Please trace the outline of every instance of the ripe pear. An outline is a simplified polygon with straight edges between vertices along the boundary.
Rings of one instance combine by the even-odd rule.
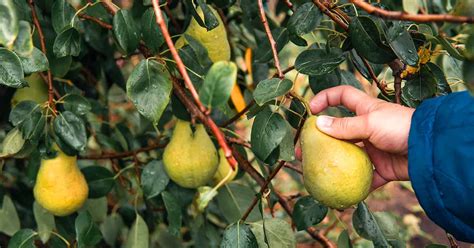
[[[198,124],[194,133],[191,128],[190,122],[178,120],[169,143],[166,147],[163,156],[164,167],[168,175],[174,182],[183,187],[188,188],[195,188],[206,185],[213,177],[217,169],[219,162],[216,149],[211,139],[202,124]]]
[[[56,216],[66,216],[76,211],[82,207],[88,196],[88,186],[84,176],[78,167],[76,156],[69,156],[63,153],[56,145],[57,154],[56,158],[41,160],[41,165],[36,179],[36,183],[34,187],[34,196],[36,201],[44,208]]]
[[[214,185],[216,185],[220,182],[227,176],[230,171],[232,171],[230,177],[223,183],[226,183],[230,182],[234,179],[238,172],[238,167],[235,168],[235,170],[232,170],[222,149],[219,149],[219,163],[218,168],[213,178]]]
[[[208,52],[209,57],[213,63],[221,60],[226,61],[230,60],[231,56],[231,51],[227,36],[226,30],[224,25],[217,11],[210,6],[208,6],[216,17],[218,19],[219,25],[213,29],[209,31],[205,28],[200,26],[198,22],[193,17],[190,23],[185,32],[188,35],[195,39],[199,42],[205,47]],[[182,36],[176,41],[176,46],[178,49],[184,46],[187,42],[184,36]],[[196,10],[203,21],[204,19],[204,15],[202,10],[199,6]]]
[[[48,88],[39,74],[40,73],[34,73],[29,76],[25,78],[29,86],[22,88],[16,90],[13,96],[11,101],[11,105],[14,106],[18,104],[19,102],[28,100],[33,101],[39,104],[45,103],[48,99]]]
[[[373,175],[373,168],[370,160],[367,155],[360,147],[348,142],[336,139],[320,131],[316,125],[317,116],[311,116],[306,120],[301,133],[301,144],[304,182],[305,187],[312,196],[321,203],[331,208],[340,209],[345,209],[365,199],[369,192]]]

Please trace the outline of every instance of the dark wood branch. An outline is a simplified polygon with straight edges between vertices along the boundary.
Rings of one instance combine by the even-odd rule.
[[[252,100],[243,110],[239,112],[231,118],[220,125],[221,127],[225,127],[235,122],[236,121],[248,111],[251,107],[255,105],[255,100]]]
[[[84,19],[87,20],[91,21],[106,29],[110,30],[114,27],[112,25],[97,18],[80,12],[79,17]]]
[[[103,0],[99,2],[102,4],[102,5],[112,16],[116,14],[117,11],[115,6],[114,5],[111,1],[112,0]]]
[[[313,3],[326,15],[333,20],[336,24],[346,31],[348,31],[348,25],[342,20],[333,13],[330,10],[329,6],[327,6],[324,4],[319,0],[313,0]],[[348,21],[350,20],[345,20]]]
[[[135,157],[138,153],[151,151],[159,148],[163,148],[166,147],[167,143],[168,142],[164,143],[159,143],[140,148],[135,150],[117,153],[106,153],[98,155],[91,155],[79,156],[78,159],[87,160],[100,160],[117,159],[129,157]]]
[[[385,19],[389,19],[409,21],[418,22],[418,23],[425,22],[441,22],[464,23],[474,23],[474,16],[457,16],[446,14],[410,14],[400,11],[390,11],[379,8],[372,5],[362,0],[350,0],[354,5],[364,10],[368,13],[372,15],[378,16]]]
[[[257,0],[259,9],[260,17],[261,21],[263,25],[268,39],[270,43],[276,69],[277,69],[278,77],[280,78],[284,78],[284,75],[281,69],[280,62],[278,56],[277,45],[274,39],[269,26],[264,9],[262,0]]]
[[[38,19],[38,18],[34,4],[34,0],[29,0],[28,3],[31,9],[32,17],[33,22],[38,32],[39,39],[42,52],[46,55],[47,53],[47,49],[45,43],[45,39],[43,31]],[[56,113],[56,107],[54,101],[54,94],[53,83],[52,74],[50,69],[49,68],[47,72],[48,92],[48,104],[51,108],[53,112],[54,116]]]

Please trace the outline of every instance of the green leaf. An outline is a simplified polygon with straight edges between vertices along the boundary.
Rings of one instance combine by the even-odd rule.
[[[17,126],[27,119],[30,116],[35,113],[40,113],[40,109],[38,104],[36,102],[32,101],[22,101],[16,105],[12,110],[9,115],[9,121],[15,126]]]
[[[108,206],[107,205],[107,199],[106,197],[102,197],[100,198],[92,199],[88,199],[84,204],[80,211],[84,211],[88,212],[91,216],[93,222],[98,223],[103,222],[105,219],[107,215]]]
[[[153,60],[144,59],[134,69],[127,82],[127,94],[136,107],[138,112],[154,123],[156,125],[160,119],[162,114],[170,100],[170,98],[172,87],[171,78],[169,73],[165,66]]]
[[[139,214],[137,212],[135,220],[128,234],[127,239],[125,243],[124,248],[148,248],[149,246],[149,232],[147,224],[145,222]]]
[[[259,248],[256,238],[254,234],[251,230],[248,225],[238,222],[231,225],[226,228],[224,232],[222,241],[220,245],[220,248]]]
[[[273,59],[273,55],[271,45],[266,36],[263,36],[261,42],[260,40],[258,48],[255,51],[255,61],[259,63],[263,63],[268,62]],[[279,27],[272,30],[272,34],[274,39],[276,43],[277,52],[280,52],[289,41],[289,37],[288,30],[285,28]]]
[[[96,224],[92,220],[92,218],[88,211],[80,212],[75,221],[75,227],[77,244],[78,248],[83,248],[87,247],[94,246],[99,243],[102,238],[101,232]]]
[[[284,95],[290,91],[293,86],[293,82],[287,79],[271,78],[273,79],[266,79],[260,82],[253,93],[253,96],[257,104],[261,106],[265,103],[277,97]]]
[[[326,49],[319,48],[317,49],[312,49],[304,51],[297,56],[295,63],[295,67],[298,72],[309,75],[311,76],[327,74],[337,68],[345,59],[341,49],[337,48],[330,48],[329,51]]]
[[[51,21],[55,32],[59,34],[62,33],[65,28],[71,25],[71,21],[74,15],[75,15],[75,11],[73,7],[70,5],[68,1],[59,0],[55,0],[51,8]]]
[[[292,132],[287,132],[280,145],[279,146],[279,158],[280,160],[291,161],[295,160],[295,153],[294,138]]]
[[[51,213],[43,208],[35,201],[33,205],[33,210],[34,216],[38,230],[38,234],[43,244],[47,243],[51,236],[51,232],[55,229],[56,229],[54,217]]]
[[[180,234],[180,228],[182,223],[182,217],[181,208],[178,201],[173,194],[165,191],[162,194],[163,202],[164,202],[167,213],[167,218],[169,226],[168,225],[169,232],[175,236],[179,236]]]
[[[199,95],[201,100],[205,106],[212,107],[217,107],[222,105],[226,103],[229,98],[237,78],[237,66],[232,62],[223,61],[219,61],[214,63],[208,72],[201,87],[200,86]]]
[[[24,87],[28,84],[24,79],[24,74],[20,59],[16,54],[4,48],[0,48],[0,84],[15,88],[20,88]],[[0,6],[1,8],[1,3]]]
[[[85,126],[83,120],[77,117],[74,113],[67,111],[61,113],[54,119],[53,124],[55,134],[63,140],[66,144],[79,151],[81,151],[86,147],[87,138]]]
[[[265,161],[271,153],[282,141],[284,137],[289,130],[288,126],[286,122],[280,114],[272,112],[268,107],[257,115],[253,124],[251,134],[251,142],[252,150],[255,154],[260,160]]]
[[[390,46],[399,59],[406,64],[413,66],[417,66],[419,58],[417,52],[414,42],[412,38],[401,21],[395,21],[392,26],[388,29],[387,34],[387,38]]]
[[[4,195],[3,198],[3,204],[1,209],[0,210],[0,232],[10,236],[14,235],[19,229],[20,231],[20,220],[14,204],[10,197],[8,195]]]
[[[403,10],[408,13],[411,14],[416,15],[421,7],[419,1],[417,0],[403,0]]]
[[[463,79],[466,86],[472,94],[473,91],[474,93],[474,62],[470,61],[464,61],[462,69],[463,69]]]
[[[438,35],[436,38],[439,43],[444,47],[449,54],[451,56],[459,60],[463,60],[465,59],[463,55],[454,47],[453,46],[444,36]]]
[[[25,57],[19,56],[21,63],[22,66],[25,74],[32,74],[30,73],[45,71],[49,69],[49,62],[45,54],[41,52],[38,48],[34,47],[33,46],[33,50],[31,54]]]
[[[358,206],[352,217],[353,223],[354,228],[359,235],[364,238],[372,241],[375,247],[390,247],[389,244],[375,218],[369,210],[364,202],[360,202]]]
[[[340,234],[337,240],[337,247],[342,248],[352,248],[352,245],[349,234],[347,230],[343,230]]]
[[[2,0],[0,3],[0,45],[3,45],[9,48],[12,46],[19,31],[19,23],[14,3],[15,0]]]
[[[433,96],[436,92],[437,88],[437,80],[431,71],[428,66],[422,66],[419,72],[406,81],[405,85],[402,90],[402,93],[410,99],[420,101]]]
[[[285,248],[292,248],[296,247],[296,243],[295,236],[291,227],[289,223],[281,219],[274,218],[272,219],[264,220],[250,224],[251,229],[255,236],[259,245],[258,247]]]
[[[298,36],[301,36],[310,32],[314,30],[320,23],[323,17],[323,14],[315,4],[311,2],[307,2],[298,7],[289,20],[287,25],[289,32]]]
[[[59,33],[54,42],[53,49],[55,56],[59,58],[67,56],[77,56],[80,54],[81,50],[81,38],[79,32],[75,29],[71,27],[69,28],[64,30],[60,33]]]
[[[217,198],[216,196],[218,206],[222,213],[225,213],[224,217],[228,223],[233,223],[239,220],[245,212],[255,196],[255,192],[247,186],[242,185],[236,182],[232,182],[227,184],[226,184],[221,188],[219,190]],[[256,221],[261,219],[257,208],[254,208],[247,219],[249,221]]]
[[[324,219],[328,212],[328,208],[315,200],[310,196],[306,196],[299,198],[294,207],[293,216],[293,220],[296,226],[299,231],[315,225],[319,223]]]
[[[147,199],[150,199],[158,195],[165,189],[169,182],[169,178],[164,168],[162,161],[152,160],[145,166],[142,172],[141,177],[141,185],[143,192]]]
[[[19,125],[19,127],[22,132],[23,138],[26,140],[28,140],[36,142],[43,133],[45,130],[46,122],[46,118],[41,112],[37,111],[33,113]]]
[[[78,115],[84,115],[91,111],[92,108],[91,105],[87,99],[79,95],[75,94],[70,94],[63,97],[64,106],[63,104],[65,110],[70,111]]]
[[[3,149],[0,155],[0,157],[4,156],[13,155],[19,152],[22,148],[25,143],[25,140],[24,140],[20,131],[16,126],[14,129],[10,130],[3,140],[2,145]]]
[[[142,16],[141,20],[142,30],[141,28],[143,40],[148,48],[154,53],[158,53],[160,48],[164,42],[164,38],[160,29],[156,22],[156,17],[153,8],[148,8]],[[165,20],[166,25],[168,24],[168,20],[166,17]]]
[[[22,229],[17,232],[14,235],[10,240],[8,244],[8,248],[34,248],[36,247],[34,243],[35,237],[37,233],[30,229]]]
[[[361,16],[353,18],[349,26],[349,34],[351,41],[352,45],[361,56],[365,58],[369,61],[378,64],[382,64],[387,63],[391,61],[396,58],[395,54],[391,51],[390,47],[387,46],[382,43],[381,39],[383,32],[371,18],[366,16]]]
[[[436,82],[437,86],[437,90],[436,95],[446,95],[452,93],[452,91],[447,80],[445,75],[442,69],[437,65],[431,62],[430,62],[425,65],[425,66],[429,67],[428,68],[432,73]]]
[[[19,30],[18,35],[14,43],[14,49],[16,53],[20,56],[28,56],[32,53],[34,48],[33,44],[31,31],[31,27],[29,23],[25,21],[20,21],[19,24]]]
[[[215,14],[208,6],[205,1],[199,0],[196,1],[203,13],[204,17],[204,24],[203,22],[202,24],[202,19],[194,9],[191,10],[194,17],[199,24],[207,29],[209,31],[215,28],[219,25],[219,22]]]
[[[101,166],[88,166],[81,170],[87,182],[89,188],[89,192],[88,197],[91,198],[99,198],[104,196],[108,194],[113,187],[115,182],[114,178],[114,174],[107,169]]]
[[[108,215],[102,224],[101,224],[100,228],[104,239],[106,243],[112,247],[115,247],[115,243],[117,242],[117,239],[124,225],[122,218],[119,214],[115,213],[111,213],[109,216]]]
[[[122,50],[123,50],[128,54],[133,52],[137,48],[139,41],[139,35],[137,31],[138,29],[130,11],[121,9],[115,15],[113,19],[113,31],[116,39],[118,43]]]

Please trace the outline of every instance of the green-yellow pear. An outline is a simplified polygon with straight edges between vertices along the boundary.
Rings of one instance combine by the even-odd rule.
[[[36,201],[44,208],[56,216],[66,216],[76,211],[82,207],[88,196],[88,186],[84,176],[77,166],[77,160],[76,156],[69,156],[63,153],[56,145],[57,155],[54,159],[41,160],[41,165],[36,179],[36,183],[34,187],[34,196]]]
[[[462,16],[474,16],[474,0],[458,0],[453,8],[451,12],[452,12],[453,15]]]
[[[209,31],[205,28],[200,26],[198,22],[193,17],[191,21],[184,34],[186,34],[197,40],[199,42],[207,49],[209,57],[213,63],[221,60],[226,61],[230,60],[231,56],[231,51],[227,36],[226,30],[224,25],[217,11],[210,6],[208,6],[216,17],[218,19],[219,25],[213,29]],[[178,49],[184,46],[186,42],[184,35],[177,40],[176,45]],[[196,10],[202,20],[204,16],[202,10],[199,6]]]
[[[40,104],[45,103],[48,99],[48,88],[39,74],[40,73],[34,73],[29,76],[25,78],[29,86],[22,88],[16,90],[13,96],[11,101],[11,105],[14,106],[22,101],[30,100]]]
[[[194,133],[191,128],[190,122],[178,120],[173,132],[172,137],[163,154],[163,160],[165,169],[168,175],[174,182],[183,187],[188,188],[195,188],[206,185],[213,177],[217,169],[219,163],[216,149],[213,143],[202,124],[198,124]]]
[[[373,167],[366,153],[359,147],[351,143],[336,139],[320,131],[316,125],[317,116],[311,116],[306,120],[301,133],[301,143],[304,184],[308,192],[317,200],[321,203],[331,208],[340,209],[345,209],[365,199],[369,192],[372,180],[373,172]]]
[[[213,178],[214,185],[216,185],[220,182],[226,178],[230,171],[231,174],[224,183],[226,183],[230,182],[234,179],[238,172],[238,167],[235,168],[235,170],[232,170],[222,149],[219,149],[219,163],[218,168]]]

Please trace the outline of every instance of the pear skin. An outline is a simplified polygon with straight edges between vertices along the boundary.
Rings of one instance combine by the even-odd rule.
[[[48,88],[39,74],[40,73],[34,73],[24,79],[28,82],[28,86],[23,88],[17,89],[14,94],[11,101],[11,105],[14,106],[18,104],[19,102],[28,100],[33,101],[39,104],[41,104],[48,101]]]
[[[88,185],[82,173],[77,166],[77,158],[74,156],[68,156],[58,149],[57,157],[50,159],[42,160],[34,188],[34,196],[36,201],[44,208],[56,216],[66,216],[76,211],[82,207],[88,196]]]
[[[306,120],[301,133],[301,142],[304,185],[308,192],[317,200],[325,206],[336,209],[345,209],[358,203],[366,198],[369,193],[373,175],[373,168],[370,160],[366,153],[360,147],[348,142],[336,139],[320,131],[316,125],[317,116],[311,116]]]
[[[219,148],[219,163],[218,168],[213,178],[214,185],[216,185],[220,182],[228,175],[229,171],[232,171],[230,177],[223,183],[227,183],[232,181],[238,173],[238,167],[236,167],[234,171],[232,169],[226,158],[223,150]]]
[[[182,120],[178,120],[169,143],[166,147],[163,156],[164,167],[170,179],[182,187],[187,188],[195,188],[206,185],[213,177],[217,169],[219,161],[216,148],[213,143],[202,124],[198,124],[194,133],[191,128],[190,123]]]
[[[208,6],[216,17],[218,19],[219,25],[213,29],[209,31],[205,28],[200,26],[198,22],[193,17],[190,23],[185,32],[188,35],[195,39],[199,42],[205,47],[212,62],[222,61],[226,61],[230,60],[231,56],[231,51],[227,36],[226,30],[224,25],[217,11],[210,6]],[[176,45],[178,49],[184,46],[186,42],[184,35],[177,40]],[[199,6],[196,10],[202,20],[204,16],[202,9]]]

